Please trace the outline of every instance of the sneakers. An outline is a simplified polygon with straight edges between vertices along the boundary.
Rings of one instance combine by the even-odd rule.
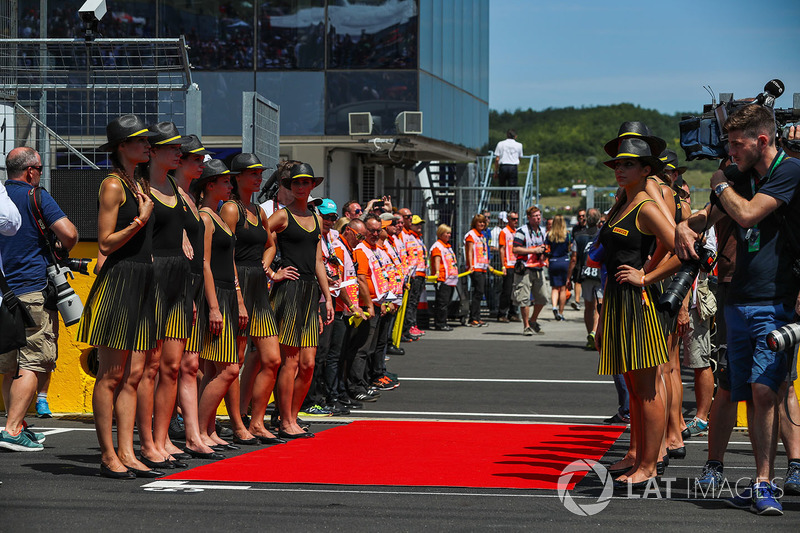
[[[500,317],[496,320],[500,323],[509,323],[509,319],[506,317]]]
[[[718,489],[722,484],[724,480],[722,463],[715,461],[707,461],[703,468],[703,470],[700,477],[695,479],[695,483],[696,487],[702,489],[704,492],[710,489],[712,492]]]
[[[554,315],[555,320],[557,321],[561,320],[560,316],[561,316],[557,308],[553,308],[552,311]]]
[[[630,424],[630,418],[621,416],[619,413],[615,413],[612,417],[607,418],[603,420],[603,424],[609,424],[613,425],[622,424]]]
[[[28,452],[35,452],[43,450],[44,448],[42,444],[31,439],[29,435],[33,433],[31,430],[23,430],[16,436],[10,435],[7,431],[3,430],[0,434],[0,448],[2,448],[13,451]]]
[[[708,422],[703,422],[696,417],[694,417],[687,425],[687,429],[690,433],[690,437],[696,437],[703,436],[707,434],[708,426]]]
[[[409,329],[409,333],[413,336],[416,336],[420,337],[426,334],[425,333],[425,332],[421,330],[415,325]]]
[[[326,408],[331,412],[331,416],[345,416],[350,414],[350,410],[346,406],[341,403],[337,401],[334,401],[325,405]]]
[[[168,434],[170,439],[181,440],[185,440],[185,428],[183,419],[181,415],[177,415],[171,419],[168,428]]]
[[[481,327],[484,325],[479,321],[470,321],[468,325],[470,326],[468,327]]]
[[[508,320],[510,322],[514,322],[518,323],[522,321],[521,320],[518,316],[514,315],[515,316],[510,316]]]
[[[376,402],[377,398],[366,393],[359,393],[353,396],[352,395],[352,399],[357,401],[360,402]]]
[[[796,462],[791,462],[788,467],[783,487],[784,494],[800,495],[800,463]]]
[[[530,326],[536,334],[543,334],[543,330],[542,332],[541,327],[536,321],[530,322]]]
[[[777,516],[783,515],[783,510],[781,505],[777,500],[774,495],[776,488],[770,482],[758,482],[753,487],[752,493],[753,495],[750,510],[758,515]]]
[[[387,376],[382,376],[381,378],[373,382],[372,384],[377,390],[381,391],[385,391],[392,390],[398,387],[399,383]]]
[[[595,333],[593,332],[587,335],[587,341],[585,347],[586,350],[595,350],[596,348]]]
[[[529,327],[524,328],[523,333],[524,336],[532,336],[534,333],[533,328],[529,326]]]
[[[331,416],[332,412],[328,409],[318,404],[316,404],[301,411],[300,414],[304,416],[315,417],[324,417]]]
[[[743,490],[732,498],[728,498],[724,500],[729,507],[739,509],[746,510],[750,509],[752,502],[752,489],[753,485],[752,484]]]
[[[35,406],[37,413],[38,418],[52,418],[52,412],[51,412],[46,398],[38,398],[36,402]]]
[[[582,308],[581,304],[577,302],[573,302],[572,301],[571,306],[574,310],[581,310]]]

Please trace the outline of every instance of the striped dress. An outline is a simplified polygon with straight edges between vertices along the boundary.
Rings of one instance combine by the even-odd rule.
[[[655,307],[659,293],[654,286],[639,288],[627,283],[617,284],[614,274],[620,265],[629,265],[641,270],[655,240],[655,236],[640,231],[637,221],[642,205],[653,200],[647,199],[637,204],[616,222],[607,224],[601,230],[598,237],[606,252],[608,273],[602,306],[603,334],[598,374],[611,375],[657,366],[668,361],[668,354],[663,325]]]
[[[203,332],[203,339],[200,357],[207,360],[226,363],[238,363],[238,356],[236,340],[238,329],[238,300],[235,284],[235,278],[233,257],[235,237],[211,215],[208,208],[201,209],[211,216],[214,229],[211,242],[211,257],[210,266],[214,280],[215,292],[223,322],[221,334],[217,335],[211,332],[208,327],[209,308],[204,305],[204,318],[206,326]]]
[[[152,252],[153,220],[152,216],[129,240],[107,257],[90,290],[78,328],[77,340],[88,344],[126,351],[146,351],[156,348],[154,280]],[[117,174],[110,174],[105,180],[119,180],[123,187],[125,198],[118,211],[115,233],[130,226],[138,214],[138,198]]]

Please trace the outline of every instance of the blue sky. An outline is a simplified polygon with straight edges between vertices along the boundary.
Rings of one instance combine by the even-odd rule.
[[[627,102],[668,113],[689,111],[698,112],[711,99],[702,86],[710,85],[715,93],[733,92],[735,98],[755,96],[769,79],[780,78],[787,89],[775,107],[792,108],[792,92],[800,93],[800,0],[677,0],[663,1],[571,0],[567,1],[517,0],[490,0],[490,108],[499,111],[531,108],[537,110],[553,107],[606,105]]]

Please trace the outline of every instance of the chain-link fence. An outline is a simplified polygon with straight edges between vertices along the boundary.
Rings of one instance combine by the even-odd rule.
[[[163,121],[173,121],[181,132],[199,134],[200,98],[192,84],[185,44],[182,39],[99,39],[92,41],[77,39],[0,39],[0,108],[6,132],[2,152],[3,158],[15,146],[31,146],[41,154],[43,167],[42,185],[49,189],[84,238],[96,238],[96,197],[99,185],[109,165],[108,154],[96,149],[106,141],[105,127],[113,118],[130,113],[137,114],[148,124]],[[193,98],[187,98],[190,91],[195,93]]]

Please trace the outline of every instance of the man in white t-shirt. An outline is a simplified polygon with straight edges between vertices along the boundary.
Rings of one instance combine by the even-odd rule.
[[[495,170],[494,174],[499,180],[500,187],[516,187],[518,184],[518,167],[520,158],[523,154],[522,144],[516,141],[517,134],[514,129],[509,129],[505,140],[499,142],[495,149]]]

